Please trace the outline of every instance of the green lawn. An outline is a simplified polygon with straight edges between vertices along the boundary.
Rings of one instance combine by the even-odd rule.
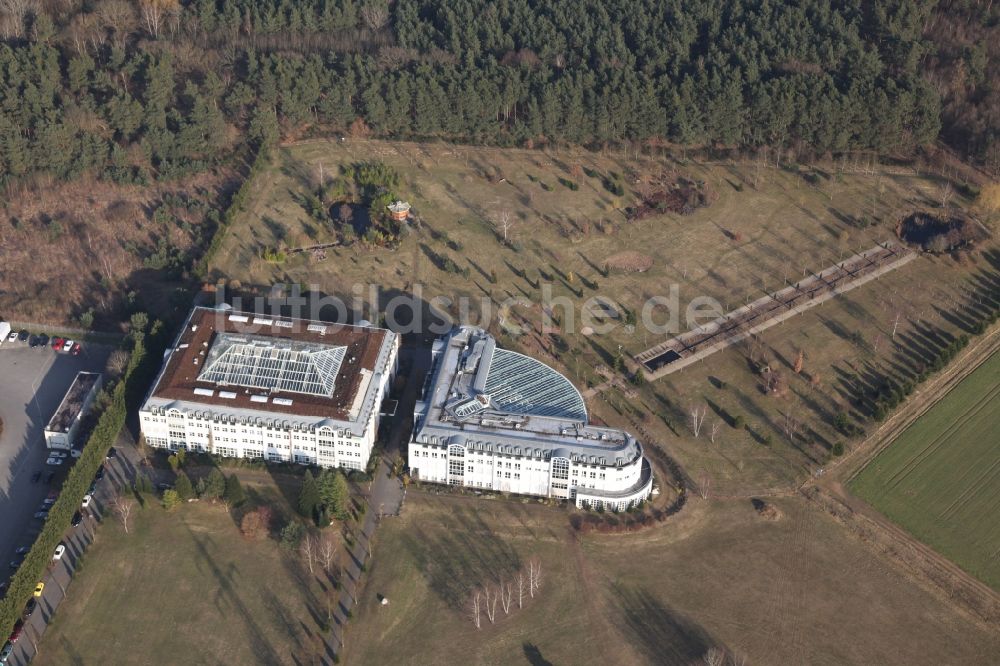
[[[1000,355],[995,354],[910,427],[890,446],[870,463],[850,484],[851,489],[907,530],[994,588],[1000,589],[1000,466]]]
[[[319,620],[325,615],[325,593],[316,577],[310,575],[297,556],[284,550],[272,539],[245,540],[222,504],[192,503],[168,513],[153,499],[144,510],[135,511],[129,534],[111,517],[101,529],[53,622],[41,641],[37,665],[94,664],[312,664]],[[277,489],[248,486],[248,492],[267,490],[277,502]]]

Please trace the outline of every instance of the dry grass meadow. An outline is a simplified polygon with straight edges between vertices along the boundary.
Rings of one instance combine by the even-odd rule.
[[[203,228],[204,216],[235,183],[236,173],[205,174],[164,185],[121,186],[85,178],[71,183],[38,183],[30,190],[11,192],[0,210],[0,314],[4,319],[53,325],[78,326],[79,315],[93,308],[98,330],[107,330],[128,316],[122,310],[130,292],[136,292],[138,301],[130,306],[161,314],[169,308],[174,290],[185,285],[181,274],[159,268],[144,259],[162,249],[172,254],[200,253],[200,244],[211,230]],[[164,198],[181,197],[190,205],[164,205]]]
[[[382,522],[358,609],[347,631],[345,658],[351,664],[414,663],[521,664],[527,663],[694,664],[712,647],[743,656],[752,664],[848,664],[985,663],[1000,647],[997,635],[968,621],[945,602],[914,585],[809,502],[795,496],[774,501],[776,521],[759,517],[748,500],[697,500],[663,527],[627,535],[574,535],[568,528],[567,513],[534,504],[411,493],[402,517]],[[542,560],[543,584],[539,596],[507,615],[498,607],[495,625],[484,616],[478,631],[469,616],[470,590],[506,579],[534,556]],[[390,600],[381,606],[379,594]]]
[[[695,296],[711,296],[729,309],[807,271],[823,269],[850,252],[892,237],[898,212],[936,203],[942,183],[919,175],[867,174],[832,166],[827,171],[620,157],[578,151],[552,152],[352,140],[314,141],[282,147],[255,185],[248,212],[230,229],[212,269],[241,288],[278,282],[316,285],[325,293],[348,297],[353,284],[380,285],[380,303],[419,284],[425,301],[437,296],[529,300],[531,307],[514,307],[514,314],[533,328],[532,334],[500,342],[537,355],[587,387],[591,412],[599,419],[635,430],[681,462],[691,478],[723,496],[789,490],[826,463],[836,442],[852,443],[832,426],[833,415],[849,409],[848,375],[909,362],[926,329],[959,330],[947,307],[968,300],[968,286],[995,275],[1000,268],[983,257],[922,257],[889,275],[766,332],[757,351],[787,378],[788,388],[781,397],[765,396],[740,347],[645,386],[610,386],[604,381],[620,347],[626,357],[667,338],[618,323],[608,334],[582,335],[587,300],[598,295],[637,313],[650,296],[667,295],[676,284],[682,310]],[[410,202],[422,222],[396,249],[330,248],[322,261],[302,252],[277,265],[260,259],[261,248],[306,245],[337,240],[332,226],[311,220],[300,202],[321,176],[334,178],[340,166],[374,160],[385,162],[401,174],[396,194]],[[650,176],[671,171],[709,184],[719,200],[691,215],[664,214],[629,224],[622,212]],[[572,304],[572,316],[562,307],[553,308],[561,329],[558,336],[540,334],[543,284]],[[623,252],[639,252],[653,261],[644,273],[603,272],[605,261]],[[499,210],[511,212],[513,249],[500,244],[495,219]],[[703,434],[695,439],[686,416],[693,405],[708,408]],[[627,186],[623,196],[614,197],[601,180],[615,172]],[[439,270],[433,256],[450,258],[469,275]],[[880,223],[862,229],[852,220],[875,215]],[[791,371],[799,351],[805,356],[802,374]],[[897,338],[889,338],[898,315]],[[575,192],[560,180],[577,182]]]

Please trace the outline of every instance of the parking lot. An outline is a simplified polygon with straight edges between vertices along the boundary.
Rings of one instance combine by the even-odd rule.
[[[72,461],[68,459],[60,466],[46,466],[47,453],[44,441],[44,429],[76,375],[81,370],[102,371],[112,348],[85,344],[78,356],[56,352],[47,346],[31,348],[24,342],[4,342],[0,347],[0,417],[4,425],[0,439],[0,559],[0,582],[6,581],[14,571],[8,567],[18,546],[31,546],[43,523],[33,517],[50,490],[58,488]],[[55,473],[51,483],[47,480],[51,471]]]

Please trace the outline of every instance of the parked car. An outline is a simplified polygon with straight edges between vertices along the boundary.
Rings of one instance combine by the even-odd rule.
[[[64,459],[68,457],[67,453],[60,451],[49,451],[49,457],[55,458],[59,458]]]
[[[12,342],[17,340],[18,338],[18,332],[14,331],[11,331],[7,338],[7,340]]]
[[[55,503],[56,499],[54,498],[47,497],[43,502],[43,506],[46,507],[50,507]]]
[[[96,491],[97,486],[97,482],[95,479],[91,484],[88,489],[88,494],[94,494]]]
[[[30,333],[26,330],[21,330],[18,334],[18,340],[23,342],[27,341],[30,335]]]
[[[43,593],[45,586],[45,582],[39,582],[36,586],[33,593],[34,597],[41,597]]]
[[[0,652],[0,664],[6,664],[9,658],[13,651],[14,646],[12,642],[8,641]]]
[[[46,460],[46,464],[50,466],[58,466],[64,463],[62,458],[52,457],[51,456]]]
[[[73,344],[70,350],[70,353],[75,356],[75,355],[79,355],[79,354],[81,350],[81,346],[79,342]]]
[[[8,564],[11,569],[16,571],[25,560],[25,556],[23,554],[19,554]]]
[[[22,613],[22,620],[27,621],[30,617],[34,611],[37,606],[37,603],[34,598],[29,598],[29,599]]]
[[[60,561],[66,550],[66,546],[64,544],[60,543],[56,548],[52,559],[55,561]]]
[[[70,453],[71,457],[75,459],[79,458],[82,454],[82,450],[74,448],[69,451],[71,452]]]
[[[46,482],[47,484],[51,484],[55,478],[56,474],[56,472],[55,471],[51,471],[47,474],[46,478]]]
[[[47,520],[48,516],[48,511],[39,511],[34,514],[34,518],[40,520],[44,521]]]
[[[43,501],[43,503],[39,506],[37,510],[40,512],[49,512],[51,508],[51,504],[48,504]]]
[[[66,353],[70,352],[72,348],[75,343],[72,339],[66,339],[63,343],[61,351]]]
[[[76,527],[81,524],[83,517],[80,511],[78,511],[73,514],[71,521],[71,526]]]
[[[84,496],[81,507],[84,508],[88,508],[93,498],[92,494],[89,493]]]
[[[59,337],[54,337],[51,341],[52,348],[56,351],[60,351],[62,347],[64,340]]]
[[[47,500],[48,499],[54,500],[58,498],[59,494],[60,493],[56,490],[50,490],[47,496]]]
[[[99,468],[95,475],[95,481],[99,481],[103,479],[105,474],[105,468],[103,464]]]
[[[40,339],[35,335],[30,335],[28,341],[29,347],[34,348],[40,346]]]
[[[111,459],[115,459],[117,456],[117,451],[115,447],[111,447],[108,451],[106,455],[106,459],[111,460]]]
[[[50,339],[48,335],[44,334],[39,334],[38,336],[39,342],[41,346],[46,346],[50,343]]]
[[[34,472],[31,478],[32,483],[36,483],[40,480],[41,476],[41,471],[38,471]]]
[[[31,550],[31,546],[21,546],[16,549],[15,554],[20,555],[26,555]]]
[[[16,643],[22,633],[24,624],[22,620],[18,620],[14,626],[11,634],[8,640],[12,643]]]

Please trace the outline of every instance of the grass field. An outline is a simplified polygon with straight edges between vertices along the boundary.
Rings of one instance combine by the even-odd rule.
[[[997,434],[1000,430],[1000,354],[994,354],[911,426],[894,442],[866,466],[851,482],[850,489],[914,535],[989,585],[1000,591],[1000,448]]]
[[[591,297],[607,298],[638,314],[648,298],[678,290],[679,328],[687,329],[683,310],[696,296],[709,296],[728,309],[807,272],[827,267],[848,253],[891,237],[897,212],[917,206],[934,206],[943,185],[933,178],[893,174],[866,175],[828,166],[825,172],[803,167],[761,168],[748,164],[706,164],[662,158],[625,159],[616,155],[570,150],[555,152],[354,140],[312,141],[278,148],[271,165],[253,184],[247,212],[231,226],[212,267],[217,277],[246,289],[280,283],[316,284],[321,292],[349,298],[352,285],[377,285],[379,305],[422,284],[424,302],[436,296],[472,297],[471,317],[460,317],[457,307],[446,308],[451,318],[476,321],[482,298],[495,304],[515,296],[531,304],[514,307],[508,320],[525,322],[533,331],[517,338],[501,335],[501,344],[532,355],[562,370],[581,387],[603,387],[586,395],[591,414],[605,422],[639,432],[678,459],[693,479],[708,479],[716,493],[732,495],[790,489],[827,462],[836,442],[851,442],[831,424],[836,413],[849,411],[861,426],[870,426],[851,408],[851,376],[913,366],[936,331],[955,336],[962,330],[946,307],[968,302],[967,286],[1000,269],[984,257],[925,257],[763,334],[763,356],[789,380],[783,397],[765,396],[742,348],[732,348],[692,367],[641,387],[610,388],[604,385],[618,350],[627,357],[669,337],[618,323],[607,334],[583,335],[583,314]],[[396,169],[401,180],[395,194],[410,201],[424,224],[402,239],[399,249],[329,248],[325,260],[297,253],[278,265],[261,259],[262,249],[335,241],[334,225],[315,222],[302,205],[303,196],[314,189],[321,173],[329,180],[341,166],[377,159]],[[670,171],[707,182],[719,198],[691,215],[663,214],[629,224],[622,210],[633,203],[645,177]],[[602,272],[605,261],[623,252],[640,252],[653,260],[644,273]],[[553,307],[560,322],[557,336],[542,331],[543,284],[571,307]],[[718,424],[715,444],[693,436],[687,417],[692,405],[708,407],[705,433]],[[513,248],[501,244],[493,221],[499,209],[511,212]],[[468,277],[439,269],[432,256],[445,257],[469,272]],[[625,194],[614,197],[601,178],[619,173]],[[806,357],[802,374],[791,371],[800,350]],[[863,228],[853,221],[874,216],[879,222]],[[791,418],[800,426],[790,436],[783,425]]]
[[[282,549],[274,539],[245,540],[222,504],[192,503],[168,513],[152,498],[144,510],[135,512],[129,535],[111,518],[100,529],[99,534],[42,641],[36,663],[41,665],[88,664],[309,664],[318,647],[319,622],[324,618],[328,585],[309,573],[298,555]],[[287,512],[287,506],[275,484],[251,481],[244,484],[249,496]]]
[[[630,535],[586,535],[577,541],[567,529],[567,514],[537,505],[410,493],[402,518],[383,521],[376,538],[374,556],[355,617],[347,630],[347,664],[422,663],[517,664],[694,664],[713,646],[745,656],[750,664],[842,664],[985,663],[1000,650],[1000,638],[971,624],[949,606],[910,583],[813,506],[795,497],[776,501],[779,520],[759,518],[748,500],[697,500],[665,526]],[[542,561],[544,581],[540,595],[506,617],[499,608],[497,622],[476,630],[468,614],[469,590],[508,576],[534,555]],[[391,603],[381,606],[377,595],[385,595]]]

